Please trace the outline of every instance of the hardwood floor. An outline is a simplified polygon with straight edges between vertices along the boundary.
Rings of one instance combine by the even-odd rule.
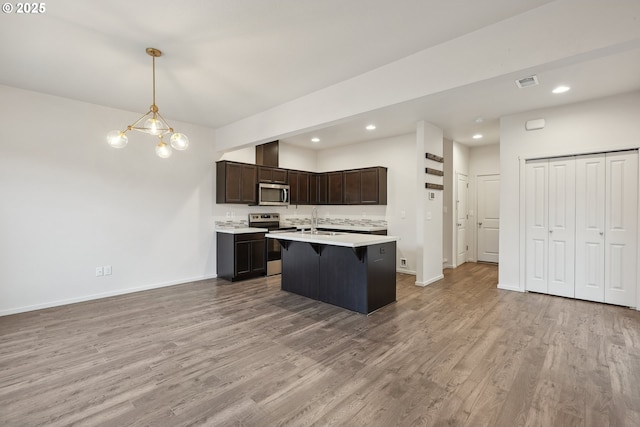
[[[305,425],[378,426],[432,425],[437,426],[570,426],[640,426],[640,312],[624,308],[549,296],[497,290],[497,266],[471,263],[445,273],[445,279],[425,288],[415,287],[414,276],[398,274],[398,301],[367,317],[279,290],[279,276],[232,283],[216,279],[0,318],[0,426],[68,425],[145,426],[236,425],[240,426]]]

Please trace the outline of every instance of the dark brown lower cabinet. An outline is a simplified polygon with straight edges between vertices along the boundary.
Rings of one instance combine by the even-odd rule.
[[[262,276],[266,274],[266,244],[265,233],[232,234],[217,232],[217,276],[226,280],[235,281]]]
[[[282,269],[281,286],[283,290],[365,314],[368,314],[396,300],[396,242],[391,242],[354,248],[294,241],[281,240],[282,248]]]

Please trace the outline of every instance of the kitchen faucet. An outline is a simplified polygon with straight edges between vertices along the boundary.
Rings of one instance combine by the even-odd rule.
[[[318,220],[318,216],[317,207],[314,207],[312,211],[311,218],[311,233],[317,233]]]

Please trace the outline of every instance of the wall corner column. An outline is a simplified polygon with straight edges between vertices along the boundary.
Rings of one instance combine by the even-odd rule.
[[[443,156],[443,131],[430,123],[423,121],[418,121],[416,132],[416,178],[417,182],[416,191],[416,285],[425,286],[443,278],[442,268],[443,252],[443,190],[426,190],[425,185],[426,179],[425,168],[428,164],[424,153],[430,153],[439,156]],[[434,198],[429,200],[429,193],[434,193]]]

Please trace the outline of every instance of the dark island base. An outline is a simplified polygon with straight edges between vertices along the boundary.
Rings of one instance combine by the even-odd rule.
[[[287,291],[364,314],[368,314],[396,301],[396,242],[391,242],[354,248],[285,240],[280,240],[282,247],[282,290]]]

